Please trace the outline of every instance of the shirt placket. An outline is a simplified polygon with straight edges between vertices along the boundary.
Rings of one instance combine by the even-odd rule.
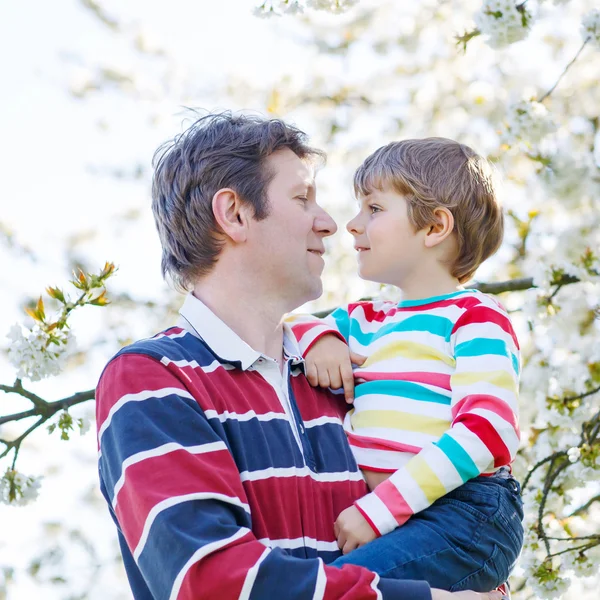
[[[282,373],[277,362],[270,358],[263,356],[255,362],[255,367],[273,388],[290,422],[293,435],[304,459],[305,457],[304,445],[301,438],[305,435],[305,429],[303,424],[299,422],[293,409],[289,393],[290,361],[286,360],[284,364],[284,368]]]

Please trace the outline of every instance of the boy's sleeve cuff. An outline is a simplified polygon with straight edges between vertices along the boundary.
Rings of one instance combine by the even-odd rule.
[[[392,514],[382,501],[372,492],[356,501],[355,505],[374,530],[379,536],[384,535],[398,527],[396,520]]]
[[[347,342],[341,334],[336,329],[320,325],[315,327],[305,334],[298,344],[304,359],[314,344],[325,335],[332,334],[339,338],[342,341],[347,344]]]
[[[357,500],[354,504],[371,526],[376,533],[381,536],[392,531],[407,521],[410,515],[401,515],[395,516],[381,499],[373,491],[365,496]]]

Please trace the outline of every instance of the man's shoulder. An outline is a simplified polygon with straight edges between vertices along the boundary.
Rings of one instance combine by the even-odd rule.
[[[215,357],[206,344],[200,339],[185,329],[178,326],[174,326],[160,332],[152,337],[141,339],[121,348],[108,362],[104,370],[117,360],[127,362],[128,357],[143,356],[154,360],[166,366],[172,363],[190,366],[207,366],[215,362]]]

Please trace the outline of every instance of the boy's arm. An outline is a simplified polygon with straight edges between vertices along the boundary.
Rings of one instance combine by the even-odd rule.
[[[193,396],[177,377],[161,363],[145,355],[123,354],[112,361],[104,371],[97,392],[97,414],[101,485],[119,529],[152,597],[173,600],[199,600],[203,598],[303,599],[322,598],[326,599],[393,598],[400,600],[430,600],[431,594],[427,583],[386,580],[361,567],[351,566],[340,569],[325,566],[321,559],[301,559],[292,557],[279,548],[269,549],[253,535],[250,508],[236,464],[225,443],[209,424],[195,397],[207,392],[197,389]]]
[[[330,314],[321,319],[312,315],[305,315],[291,314],[286,317],[285,321],[290,326],[293,333],[298,342],[302,355],[305,356],[314,344],[323,336],[327,334],[334,334],[343,341],[348,343],[350,331],[350,316],[348,307],[339,307]]]
[[[381,484],[371,493],[357,501],[355,505],[378,535],[382,535],[403,524],[414,514],[428,507],[436,500],[476,476],[512,462],[519,447],[518,406],[519,350],[517,339],[507,315],[503,310],[481,305],[466,311],[455,324],[452,334],[455,354],[456,369],[450,380],[452,421],[451,428],[442,435],[438,441],[428,444],[402,468]]]

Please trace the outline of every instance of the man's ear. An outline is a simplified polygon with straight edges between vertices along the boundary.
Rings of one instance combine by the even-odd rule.
[[[444,207],[439,207],[434,210],[435,223],[432,224],[426,227],[426,233],[424,242],[426,247],[434,247],[438,245],[448,238],[454,230],[454,217],[451,211]]]
[[[225,236],[237,243],[243,243],[246,239],[249,220],[248,206],[242,202],[236,192],[229,188],[224,188],[217,191],[213,197],[212,202],[212,209],[216,221]]]

